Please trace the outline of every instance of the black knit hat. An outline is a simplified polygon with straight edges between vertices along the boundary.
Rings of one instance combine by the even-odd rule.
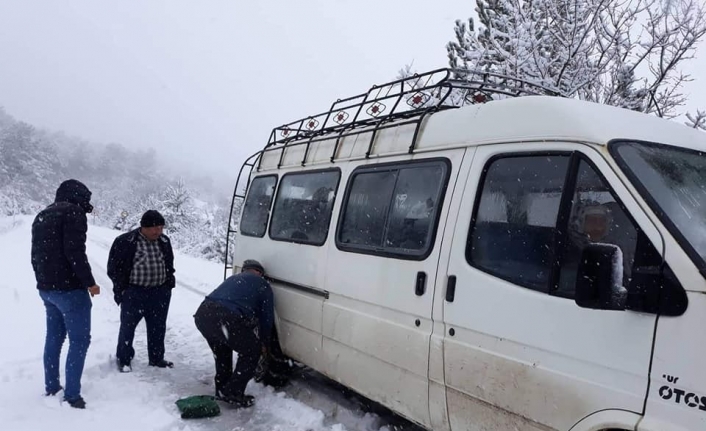
[[[249,269],[253,269],[258,271],[262,274],[264,275],[265,274],[264,267],[256,260],[250,259],[243,261],[242,271],[248,270]]]
[[[147,210],[143,215],[141,219],[141,227],[146,227],[165,226],[165,220],[163,216],[159,212],[155,210]]]

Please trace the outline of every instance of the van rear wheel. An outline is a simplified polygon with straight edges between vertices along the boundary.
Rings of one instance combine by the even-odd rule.
[[[281,349],[278,338],[276,328],[273,330],[271,342],[266,355],[261,356],[256,370],[255,381],[263,384],[267,386],[271,386],[277,389],[284,387],[288,384],[295,369],[295,367],[291,359],[286,356]]]

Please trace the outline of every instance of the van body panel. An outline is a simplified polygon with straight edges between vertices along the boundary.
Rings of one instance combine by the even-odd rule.
[[[344,138],[340,144],[340,148],[338,152],[338,157],[345,159],[348,159],[364,157],[368,150],[373,133],[371,130],[367,132]]]
[[[688,292],[696,292],[702,294],[706,293],[706,280],[688,255],[655,215],[654,218],[655,224],[659,225],[664,238],[665,256],[669,265],[679,281],[682,287]],[[693,297],[689,295],[689,300]]]
[[[285,354],[293,359],[305,364],[318,371],[322,370],[321,360],[322,352],[322,338],[320,333],[312,331],[283,319],[279,319],[278,334],[280,337],[280,347]],[[277,294],[275,298],[277,301]]]
[[[325,369],[330,373],[335,373],[340,382],[359,390],[362,394],[391,408],[397,409],[396,405],[413,405],[404,416],[427,427],[431,425],[429,410],[429,356],[432,327],[432,310],[439,256],[452,194],[465,151],[465,149],[435,152],[432,158],[449,160],[448,181],[433,246],[429,255],[424,260],[410,260],[332,249],[329,254],[325,287],[330,296],[324,303],[323,344],[327,362]],[[340,370],[342,358],[328,353],[329,349],[354,351],[345,360],[352,370],[378,370],[367,386],[361,386],[359,371],[344,372]],[[381,398],[379,394],[386,393],[384,386],[395,383],[400,379],[423,383],[423,390],[395,390],[396,400],[389,396]],[[418,273],[426,273],[426,288],[422,295],[414,294]],[[377,164],[372,159],[349,163],[345,171],[352,173],[355,167]],[[410,156],[386,158],[385,163],[399,161],[409,163]],[[342,208],[337,206],[334,217],[340,222]],[[417,155],[413,160],[424,161],[431,158]],[[422,402],[424,409],[417,408]]]
[[[283,282],[271,281],[273,289],[279,325],[281,347],[286,354],[299,361],[309,364],[317,370],[320,366],[322,347],[322,326],[324,297],[299,290],[287,285],[292,284],[315,289],[325,285],[325,270],[328,257],[326,246],[313,246],[273,240],[269,237],[269,226],[263,238],[258,238],[240,235],[235,244],[234,257],[236,265],[247,259],[256,259],[264,264],[268,276]],[[278,179],[278,186],[274,193],[276,197],[282,175]]]
[[[706,328],[706,296],[702,293],[688,292],[689,306],[686,312],[677,318],[660,317],[658,322],[652,371],[652,381],[648,398],[644,426],[644,430],[653,429],[648,426],[653,421],[668,421],[673,426],[677,426],[692,430],[706,429],[706,373],[704,369],[703,359],[706,358],[706,342],[704,342],[704,328]]]
[[[330,161],[336,144],[336,139],[332,138],[323,140],[319,140],[310,144],[306,162],[307,165],[325,163],[330,165]],[[297,161],[301,164],[301,160]]]
[[[387,407],[401,415],[425,427],[430,428],[429,412],[428,380],[423,376],[407,371],[396,365],[373,357],[366,352],[362,352],[327,338],[323,339],[325,367],[320,371],[326,375],[365,396]]]
[[[443,314],[445,301],[444,296],[448,281],[446,277],[450,254],[451,246],[453,242],[458,216],[465,190],[468,185],[467,180],[476,149],[472,147],[466,149],[462,164],[459,169],[458,178],[450,199],[450,203],[439,256],[439,263],[436,274],[436,287],[434,295],[432,315],[433,325],[430,343],[429,364],[430,398],[430,414],[434,430],[450,430],[449,415],[447,403],[444,363],[444,341],[446,328]]]
[[[582,151],[604,175],[629,210],[637,205],[597,153],[585,145],[550,143],[524,143],[482,146],[477,148],[456,225],[447,274],[457,276],[454,302],[445,302],[443,315],[446,326],[444,345],[444,362],[451,429],[465,429],[474,419],[470,411],[486,410],[482,417],[497,418],[498,423],[507,423],[507,413],[515,414],[519,428],[532,427],[567,430],[582,418],[602,409],[620,409],[641,413],[647,391],[648,375],[656,316],[623,311],[602,311],[579,308],[573,300],[552,296],[512,284],[473,267],[466,261],[465,250],[481,174],[488,160],[499,154],[551,151]],[[657,231],[643,215],[635,219],[658,249],[663,247]]]
[[[375,313],[374,308],[379,307],[386,310],[405,310],[405,315],[431,319],[431,289],[421,297],[415,297],[414,290],[417,272],[421,271],[425,262],[411,261],[396,261],[394,266],[389,264],[388,259],[381,258],[376,256],[345,252],[337,250],[331,252],[329,263],[337,270],[329,273],[327,277],[327,289],[330,293],[329,304],[336,305],[338,301],[337,295],[359,302],[358,307],[369,313]],[[404,293],[411,293],[411,297],[404,295]],[[414,325],[414,318],[410,321]]]
[[[516,414],[507,411],[487,403],[475,398],[469,397],[465,394],[454,389],[447,389],[447,396],[448,408],[451,413],[450,420],[451,429],[454,431],[504,431],[511,430],[534,431],[550,431],[552,429],[533,422]],[[463,411],[463,416],[453,413]]]
[[[284,150],[284,156],[281,160],[281,167],[286,169],[301,166],[305,156],[306,152],[306,145],[287,146]]]
[[[428,342],[431,324],[429,320],[420,321],[420,326],[416,328],[414,320],[410,321],[409,314],[350,299],[343,296],[334,294],[327,302],[323,315],[323,338],[332,340],[362,352],[370,352],[373,357],[387,363],[420,376],[426,375],[429,364],[428,352],[415,348]]]
[[[449,421],[447,403],[446,389],[445,385],[432,380],[429,380],[429,406],[431,426],[430,429],[437,431],[449,431],[451,430]]]
[[[409,149],[414,137],[415,125],[411,124],[407,124],[396,127],[381,129],[376,132],[375,141],[372,150],[372,154],[379,155],[383,155],[391,153],[396,153],[403,152]]]
[[[260,171],[275,170],[278,168],[279,161],[282,153],[283,152],[283,148],[274,149],[274,148],[263,152],[260,157],[259,164]]]

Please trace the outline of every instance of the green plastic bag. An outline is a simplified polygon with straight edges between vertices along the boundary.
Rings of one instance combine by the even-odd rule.
[[[220,413],[220,408],[213,396],[203,395],[196,395],[183,398],[176,401],[176,405],[181,413],[181,418],[183,419],[204,418],[218,416]]]

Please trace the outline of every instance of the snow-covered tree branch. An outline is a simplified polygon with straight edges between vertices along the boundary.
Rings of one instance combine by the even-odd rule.
[[[688,121],[685,122],[686,125],[693,128],[701,130],[706,131],[706,111],[697,110],[695,114],[687,113],[686,115]]]
[[[488,71],[533,82],[568,96],[617,106],[670,118],[676,116],[685,102],[682,86],[691,79],[679,69],[684,61],[693,58],[696,46],[706,33],[706,21],[704,6],[696,0],[476,0],[480,25],[477,29],[473,20],[455,22],[455,39],[446,46],[450,67],[459,70],[456,77],[463,78],[466,70]]]

